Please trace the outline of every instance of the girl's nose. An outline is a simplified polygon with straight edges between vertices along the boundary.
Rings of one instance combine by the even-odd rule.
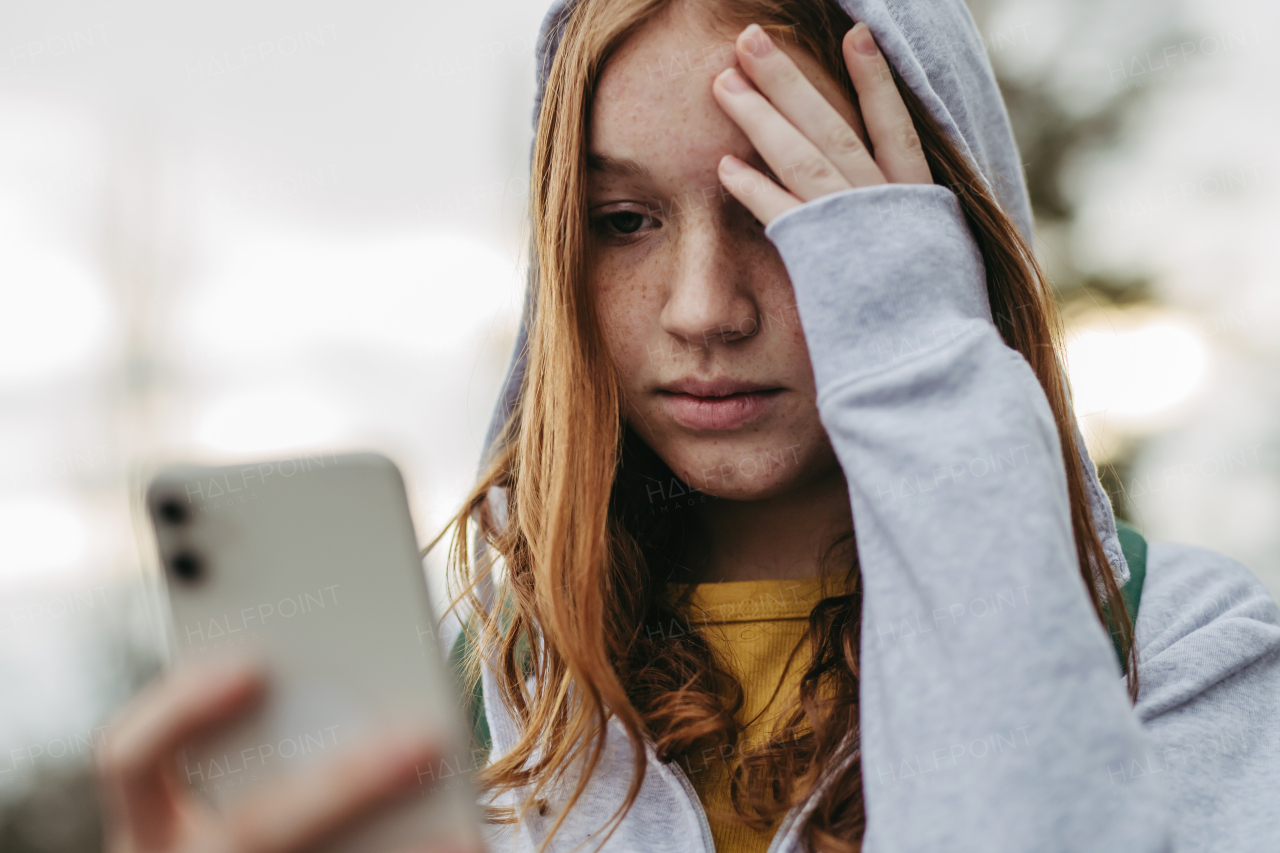
[[[759,309],[753,293],[750,270],[742,268],[743,251],[736,250],[734,236],[715,223],[706,222],[684,229],[674,248],[666,297],[661,316],[661,324],[664,331],[691,344],[708,347],[717,342],[727,344],[753,336],[759,330]]]

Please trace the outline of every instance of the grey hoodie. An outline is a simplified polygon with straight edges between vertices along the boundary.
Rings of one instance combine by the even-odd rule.
[[[991,319],[982,259],[950,190],[934,185],[886,185],[837,192],[783,213],[766,228],[791,277],[817,383],[819,413],[848,480],[864,587],[860,689],[861,737],[832,771],[861,752],[869,853],[1072,851],[1280,851],[1280,609],[1249,570],[1224,556],[1184,546],[1151,543],[1136,634],[1142,689],[1132,707],[1107,634],[1094,614],[1077,567],[1060,445],[1046,398],[1026,361],[1003,343]],[[1031,235],[1030,207],[1004,106],[971,16],[960,0],[841,0],[852,18],[867,23],[892,65],[983,173],[1025,234]],[[678,765],[662,764],[651,749],[641,794],[603,849],[655,853],[711,853],[712,837],[696,793]],[[595,849],[601,826],[622,802],[633,771],[630,745],[613,720],[605,756],[553,842],[554,850]],[[571,777],[521,825],[493,830],[491,850],[536,850],[575,780]],[[1109,504],[1085,455],[1096,524],[1120,584],[1129,579]],[[483,671],[484,705],[495,756],[509,749],[518,735],[487,666]],[[540,38],[538,102],[569,6],[558,1],[547,15]],[[796,850],[811,800],[792,809],[774,838],[770,853]],[[523,328],[495,426],[510,413],[522,374]]]

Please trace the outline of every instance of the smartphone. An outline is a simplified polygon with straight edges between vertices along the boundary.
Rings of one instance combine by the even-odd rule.
[[[390,459],[374,453],[329,454],[217,467],[173,466],[162,470],[149,484],[146,503],[163,567],[172,617],[171,649],[176,663],[206,660],[234,652],[247,653],[265,664],[270,680],[265,701],[255,710],[212,738],[186,750],[183,768],[187,782],[219,809],[226,809],[272,780],[333,758],[342,750],[390,726],[426,724],[449,746],[436,766],[419,767],[419,792],[327,843],[326,853],[377,853],[424,841],[480,838],[480,813],[469,777],[478,757],[470,753],[457,693],[437,641],[436,625],[401,475]]]

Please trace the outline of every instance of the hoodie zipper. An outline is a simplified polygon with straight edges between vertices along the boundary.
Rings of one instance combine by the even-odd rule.
[[[673,769],[675,775],[697,815],[701,828],[705,853],[715,853],[715,847],[708,820],[705,810],[691,782],[680,766],[678,760],[667,764],[659,761],[659,766],[664,766]]]
[[[658,763],[671,769],[680,783],[699,819],[706,853],[715,853],[715,847],[705,810],[697,793],[687,775],[677,760],[668,764]],[[797,814],[802,808],[798,804],[788,811],[781,822],[766,853],[780,853],[786,837]]]
[[[804,801],[793,806],[782,819],[765,853],[781,853],[787,845],[796,820],[807,813],[808,807],[831,781],[832,775],[828,774],[816,787]],[[677,760],[667,764],[658,761],[659,766],[671,768],[682,786],[699,818],[702,829],[705,848],[708,853],[715,853],[714,841],[705,811],[694,787]],[[845,753],[836,763],[836,773],[843,772],[851,761],[860,755],[860,749],[849,749],[853,733],[848,733],[843,740],[836,753]]]
[[[766,853],[780,853],[787,842],[793,824],[803,805],[801,804],[789,810],[780,823],[768,848]]]

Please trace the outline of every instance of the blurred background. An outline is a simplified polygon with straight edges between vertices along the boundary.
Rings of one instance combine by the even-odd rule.
[[[147,467],[172,457],[224,460],[372,446],[391,454],[405,471],[422,540],[434,535],[467,492],[512,343],[522,291],[534,41],[544,0],[457,3],[309,2],[190,4],[9,0],[0,9],[0,851],[97,851],[101,836],[87,766],[113,709],[156,672],[165,653],[152,559],[136,542],[136,494]],[[1280,5],[1249,0],[970,0],[1013,117],[1038,218],[1038,252],[1062,300],[1076,407],[1119,514],[1153,537],[1210,546],[1242,561],[1280,594],[1280,259],[1271,251],[1280,228],[1274,138],[1280,127],[1280,72],[1275,61]]]

